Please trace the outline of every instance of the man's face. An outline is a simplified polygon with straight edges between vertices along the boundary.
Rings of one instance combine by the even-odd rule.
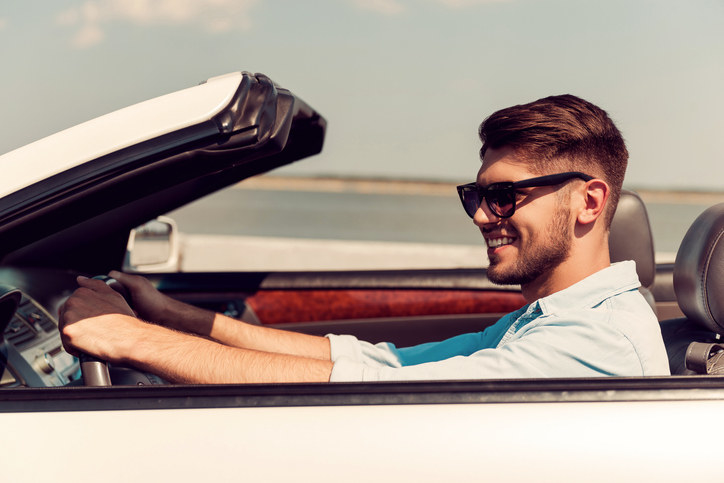
[[[501,218],[492,213],[484,200],[474,217],[474,222],[479,227],[488,247],[487,253],[489,258],[488,277],[492,282],[500,284],[527,284],[547,275],[568,257],[571,244],[572,223],[568,198],[559,196],[555,193],[559,186],[520,189],[516,196],[516,211],[511,218]],[[519,181],[541,175],[529,171],[510,148],[487,149],[477,180],[478,185],[487,186],[494,182]]]

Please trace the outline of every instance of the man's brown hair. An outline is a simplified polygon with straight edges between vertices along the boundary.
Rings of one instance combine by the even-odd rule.
[[[526,161],[534,173],[549,174],[565,171],[580,171],[606,181],[610,187],[609,204],[605,213],[606,226],[610,226],[618,201],[627,165],[628,154],[623,137],[606,112],[587,101],[572,95],[550,96],[527,104],[518,105],[497,111],[484,120],[479,129],[479,135],[483,144],[480,152],[481,160],[489,148],[511,147],[519,157]]]

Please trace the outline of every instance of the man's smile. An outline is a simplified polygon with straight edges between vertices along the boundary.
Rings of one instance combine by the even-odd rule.
[[[506,245],[512,244],[516,239],[515,237],[486,237],[485,239],[487,244],[489,248],[497,248]]]
[[[483,228],[482,233],[488,248],[493,250],[501,247],[515,243],[518,239],[517,232],[510,227],[504,227],[498,226],[496,227]]]

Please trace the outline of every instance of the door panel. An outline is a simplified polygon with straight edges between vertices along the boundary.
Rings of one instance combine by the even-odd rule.
[[[283,324],[297,322],[308,322],[373,318],[465,314],[505,313],[519,308],[525,303],[522,294],[514,292],[463,290],[402,289],[306,290],[280,290],[260,291],[245,300],[262,324]]]

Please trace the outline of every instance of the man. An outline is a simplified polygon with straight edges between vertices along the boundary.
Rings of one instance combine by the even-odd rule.
[[[633,262],[609,263],[608,234],[629,157],[622,136],[604,111],[577,97],[564,94],[497,111],[480,125],[482,165],[475,183],[457,187],[465,210],[479,228],[488,246],[488,278],[495,283],[519,284],[528,305],[504,317],[482,333],[463,335],[441,342],[400,349],[388,343],[373,345],[349,336],[309,336],[251,325],[178,302],[157,292],[145,278],[114,272],[110,274],[129,290],[138,319],[123,298],[100,280],[80,278],[80,287],[61,309],[61,327],[65,345],[71,352],[84,351],[114,363],[130,364],[176,382],[214,383],[359,381],[376,380],[662,375],[669,373],[667,358],[656,317],[638,290],[639,284]]]

